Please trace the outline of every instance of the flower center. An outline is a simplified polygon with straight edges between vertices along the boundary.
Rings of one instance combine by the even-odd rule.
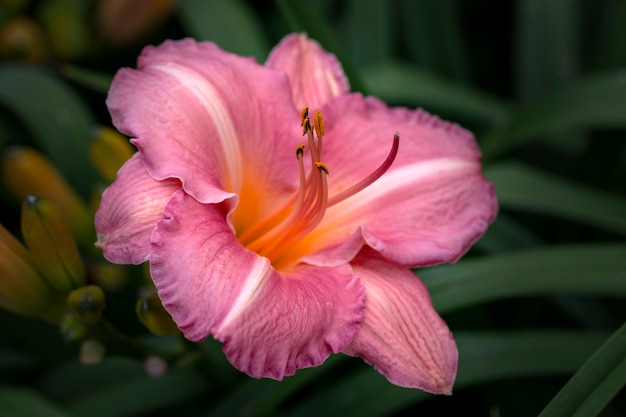
[[[299,170],[299,188],[278,207],[267,216],[254,224],[240,235],[238,239],[246,248],[268,258],[274,266],[283,263],[281,258],[287,250],[305,237],[320,224],[328,208],[358,193],[374,182],[387,171],[395,159],[399,146],[399,134],[395,131],[392,147],[387,157],[380,166],[365,178],[334,196],[329,197],[327,178],[329,174],[329,169],[321,160],[324,131],[324,122],[320,111],[315,111],[312,122],[309,113],[309,108],[305,107],[301,114],[303,133],[307,138],[307,142],[297,147],[296,154]],[[308,146],[310,153],[310,171],[306,174],[304,158],[304,150]]]

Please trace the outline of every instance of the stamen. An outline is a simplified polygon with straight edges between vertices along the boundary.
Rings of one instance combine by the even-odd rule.
[[[299,180],[299,188],[278,207],[267,216],[257,222],[238,237],[239,241],[248,249],[268,258],[273,262],[284,266],[289,264],[288,256],[291,247],[315,229],[323,219],[328,208],[346,199],[359,192],[374,182],[387,171],[394,161],[397,155],[399,147],[399,134],[395,132],[392,147],[386,159],[377,169],[364,179],[329,199],[327,178],[329,171],[328,166],[321,161],[322,139],[325,133],[324,123],[321,112],[315,111],[312,125],[310,119],[308,107],[303,107],[301,114],[301,126],[303,130],[303,135],[307,135],[307,145],[310,153],[311,167],[307,175],[304,165],[305,144],[296,147],[296,157],[298,162]]]

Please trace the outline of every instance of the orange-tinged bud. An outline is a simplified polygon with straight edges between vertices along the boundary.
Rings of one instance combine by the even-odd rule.
[[[127,139],[113,128],[101,126],[96,129],[96,133],[90,147],[90,154],[92,162],[103,178],[110,182],[115,181],[118,169],[134,154],[134,149]]]
[[[90,285],[73,290],[67,297],[67,304],[73,315],[83,322],[89,324],[95,324],[102,318],[103,312],[106,306],[105,299],[105,295],[103,291],[100,287],[94,285]]]
[[[29,195],[24,201],[22,209],[21,225],[23,238],[31,254],[48,284],[58,292],[65,293],[85,284],[85,273],[84,266],[74,239],[64,218],[56,206],[48,200]]]
[[[97,31],[102,41],[106,44],[115,47],[124,47],[140,41],[147,36],[167,19],[176,7],[177,0],[107,0],[98,2],[95,21]]]
[[[23,16],[19,16],[4,24],[0,29],[0,57],[5,59],[31,63],[41,63],[46,57],[48,52],[46,46],[44,33],[38,25],[32,20]]]
[[[86,204],[69,185],[50,161],[41,153],[33,148],[18,146],[13,146],[6,151],[2,162],[2,171],[5,182],[15,197],[22,201],[30,194],[49,200],[55,204],[63,214],[74,236],[78,242],[91,247],[94,235],[93,226],[93,219]]]
[[[7,229],[0,225],[0,307],[21,315],[40,318],[55,323],[59,323],[66,311],[63,296],[55,292],[44,280],[40,274],[30,254],[26,249]]]
[[[136,312],[141,322],[154,334],[161,336],[173,335],[179,333],[179,330],[169,314],[163,307],[156,293],[153,293],[140,299],[136,305]]]

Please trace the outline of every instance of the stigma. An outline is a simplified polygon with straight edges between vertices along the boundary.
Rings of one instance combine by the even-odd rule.
[[[329,197],[328,178],[331,170],[322,160],[323,139],[325,134],[324,120],[320,111],[316,110],[311,117],[308,107],[303,107],[301,114],[302,135],[306,137],[306,142],[298,146],[295,153],[298,164],[299,187],[294,193],[268,215],[237,236],[238,240],[249,250],[268,258],[275,267],[279,264],[290,264],[283,257],[288,250],[314,230],[321,223],[328,208],[345,200],[360,192],[381,177],[391,166],[397,155],[399,147],[399,132],[394,133],[391,149],[385,160],[365,178],[337,194]],[[308,149],[309,162],[305,162],[305,149]]]

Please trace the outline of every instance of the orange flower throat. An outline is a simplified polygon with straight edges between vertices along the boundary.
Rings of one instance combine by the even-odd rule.
[[[303,136],[307,135],[307,143],[296,147],[296,157],[298,161],[300,184],[298,189],[278,207],[267,216],[256,223],[242,233],[238,239],[246,248],[268,258],[274,266],[285,263],[283,256],[287,250],[301,240],[318,226],[322,220],[328,208],[358,193],[377,180],[389,169],[396,157],[399,146],[399,132],[394,133],[392,148],[386,158],[380,166],[365,178],[352,186],[329,198],[327,178],[329,174],[329,169],[321,160],[324,131],[324,122],[320,111],[315,111],[312,124],[308,107],[304,107],[301,113],[301,125],[303,129]],[[307,176],[305,171],[304,160],[304,151],[307,145],[309,149],[311,166]]]

